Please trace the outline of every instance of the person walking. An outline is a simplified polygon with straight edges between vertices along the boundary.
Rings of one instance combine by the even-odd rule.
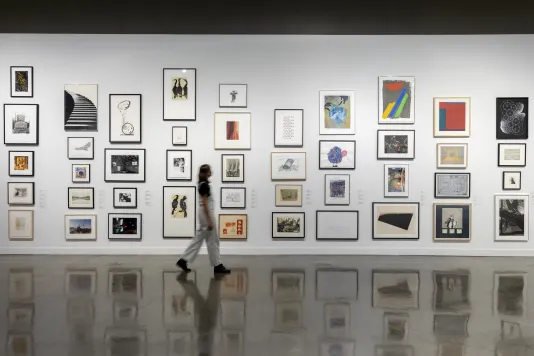
[[[195,236],[184,253],[176,263],[177,266],[187,273],[192,270],[188,267],[188,263],[192,263],[197,256],[200,249],[204,241],[206,241],[210,261],[214,268],[214,274],[228,274],[232,272],[221,263],[220,256],[220,242],[214,222],[214,203],[209,182],[212,173],[209,165],[205,164],[200,167],[198,177],[198,192],[200,197],[199,208],[199,223],[200,227]]]

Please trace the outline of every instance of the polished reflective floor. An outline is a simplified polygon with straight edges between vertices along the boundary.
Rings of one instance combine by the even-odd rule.
[[[79,257],[12,256],[0,258],[0,316],[1,355],[18,356],[138,356],[153,355],[180,356],[203,355],[238,356],[244,355],[325,356],[469,356],[473,355],[514,356],[534,355],[534,280],[534,259],[519,258],[361,257],[342,256],[226,257],[224,263],[233,268],[232,274],[219,280],[214,279],[206,257],[202,255],[193,266],[194,272],[186,276],[178,274],[172,257]]]

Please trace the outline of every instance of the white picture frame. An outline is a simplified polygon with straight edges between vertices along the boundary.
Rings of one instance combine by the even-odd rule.
[[[355,241],[359,239],[359,211],[353,210],[318,210],[316,213],[316,240],[321,241],[349,241],[353,240]]]
[[[190,181],[192,180],[192,164],[193,155],[192,150],[166,150],[166,168],[166,179],[169,181],[175,180]]]
[[[306,152],[271,152],[271,181],[281,181],[306,180]]]
[[[356,167],[356,141],[342,141],[320,140],[319,143],[319,169],[338,170],[354,170]]]
[[[133,209],[137,208],[137,188],[123,187],[114,187],[113,190],[113,207],[116,209]]]
[[[67,155],[69,160],[94,160],[94,137],[68,137],[67,142]]]
[[[11,93],[11,97],[16,98],[32,98],[34,93],[34,67],[30,66],[11,66],[10,69]]]
[[[97,241],[97,214],[65,214],[65,237],[66,241]]]
[[[438,143],[436,151],[437,169],[463,169],[467,168],[468,164],[468,143]]]
[[[72,164],[72,182],[75,183],[90,183],[90,177],[91,173],[90,164]]]
[[[377,160],[411,160],[415,159],[415,130],[377,130]]]
[[[305,239],[305,212],[272,212],[272,239]]]
[[[173,126],[172,129],[172,145],[177,146],[186,146],[187,144],[188,132],[188,127],[186,126]]]
[[[336,206],[350,205],[350,194],[351,190],[350,183],[350,174],[325,174],[325,193],[324,204],[328,206]]]
[[[494,217],[495,229],[495,241],[517,241],[528,242],[530,233],[529,214],[529,208],[530,206],[528,194],[495,194],[495,213]]]
[[[142,143],[142,94],[109,94],[109,143]]]
[[[110,213],[108,216],[108,240],[137,241],[142,241],[142,214],[138,213]]]
[[[436,97],[433,99],[434,103],[434,137],[469,137],[471,132],[471,97]]]
[[[243,112],[216,112],[214,116],[214,132],[215,136],[214,145],[215,150],[251,150],[251,113]]]
[[[410,164],[384,164],[384,197],[409,197],[410,169]]]
[[[498,143],[498,167],[526,167],[526,143]]]
[[[196,78],[196,69],[192,68],[163,68],[163,121],[196,121],[196,95],[197,91]]]
[[[4,145],[22,145],[26,146],[39,144],[39,104],[4,104]]]
[[[304,109],[274,109],[274,147],[303,147],[303,141]]]
[[[7,201],[9,205],[35,205],[35,182],[7,182],[8,192]]]
[[[415,76],[378,76],[378,82],[379,106],[378,111],[379,117],[378,124],[415,124]]]
[[[9,177],[16,177],[20,176],[27,177],[33,177],[34,175],[35,165],[34,161],[35,155],[34,151],[8,151]]]
[[[355,92],[352,90],[322,90],[319,92],[320,112],[320,126],[319,135],[355,135],[355,124],[356,120],[355,113]]]
[[[8,210],[8,236],[10,241],[33,241],[34,237],[34,210]]]
[[[247,100],[248,92],[247,84],[219,84],[219,108],[247,108]]]
[[[193,186],[163,186],[163,238],[191,238],[195,236],[196,228],[196,194],[197,188]],[[184,210],[184,201],[186,205]]]
[[[104,181],[107,182],[145,182],[146,168],[146,149],[117,149],[105,148],[104,153],[105,170]]]

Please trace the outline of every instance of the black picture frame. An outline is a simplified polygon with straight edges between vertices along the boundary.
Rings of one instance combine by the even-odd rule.
[[[138,200],[137,187],[114,187],[113,190],[113,205],[114,209],[136,209],[138,206]],[[128,207],[122,206],[117,206],[117,202],[115,198],[116,197],[115,192],[115,191],[119,189],[123,189],[134,190],[135,198],[136,196],[135,202],[135,206],[126,206]]]
[[[357,241],[359,240],[360,226],[359,215],[359,211],[357,210],[317,210],[316,213],[316,241]],[[339,238],[319,238],[318,233],[319,235],[319,217],[320,213],[354,213],[356,214],[356,218],[357,224],[358,229],[356,238],[349,239]]]
[[[108,240],[111,241],[123,241],[138,242],[142,241],[142,232],[143,228],[142,217],[142,213],[108,213]],[[111,217],[112,215],[123,216],[127,217],[130,216],[134,216],[138,217],[138,226],[139,238],[114,238],[110,237],[110,229]]]
[[[31,206],[35,205],[35,182],[7,182],[7,200],[8,205],[13,206]],[[30,184],[32,187],[32,202],[28,204],[12,203],[10,199],[9,189],[11,184]]]
[[[95,154],[94,155],[95,151],[94,137],[80,137],[76,136],[78,137],[67,137],[67,158],[70,160],[94,160]],[[75,158],[77,157],[71,158],[70,155],[70,141],[71,139],[75,139],[78,138],[91,139],[91,158]]]
[[[319,140],[319,170],[355,170],[356,168],[356,141],[354,140]],[[353,164],[354,163],[352,167],[341,168],[337,167],[321,167],[321,145],[324,143],[337,143],[335,142],[353,144],[354,160]]]
[[[220,84],[219,85],[219,108],[247,108],[248,106],[248,84],[232,83],[222,83]],[[221,88],[224,86],[244,86],[245,88],[245,105],[243,106],[225,106],[221,104],[220,96],[221,94]]]
[[[75,210],[89,210],[94,209],[95,205],[95,199],[94,190],[96,190],[92,187],[68,187],[67,201],[68,203],[68,209]],[[70,191],[73,190],[80,190],[78,189],[91,190],[93,198],[91,207],[72,207],[70,203]]]
[[[4,128],[4,144],[7,146],[38,146],[39,144],[39,126],[40,128],[39,119],[39,104],[9,104],[5,103],[3,107],[4,111],[3,110]],[[7,127],[6,124],[6,107],[8,107],[9,106],[34,106],[36,110],[36,138],[35,142],[29,143],[7,143],[6,140]]]
[[[146,183],[146,149],[142,148],[104,148],[104,182],[123,183]],[[142,155],[144,160],[143,169],[144,167],[143,174],[143,179],[133,180],[114,180],[106,179],[108,165],[107,158],[107,151],[142,151],[143,153]]]
[[[381,241],[419,241],[421,237],[420,234],[420,203],[418,202],[372,202],[372,240]],[[374,224],[375,220],[375,211],[374,207],[378,204],[403,205],[416,205],[418,214],[417,225],[417,238],[396,238],[392,237],[386,238],[376,237]]]
[[[142,144],[142,120],[143,122],[142,113],[142,94],[109,94],[109,100],[108,98],[109,108],[109,144]],[[111,132],[112,124],[111,120],[112,116],[111,109],[111,98],[114,96],[139,96],[139,105],[140,103],[139,112],[139,140],[127,141],[113,141]]]
[[[521,190],[522,172],[520,171],[503,171],[502,180],[502,190],[507,191]],[[519,187],[517,188],[505,188],[505,178],[507,173],[514,173],[519,174]]]
[[[90,183],[91,177],[91,164],[87,164],[83,163],[85,164],[72,164],[71,167],[72,171],[71,172],[72,175],[71,180],[73,184],[86,184]],[[79,182],[81,181],[75,181],[74,178],[74,166],[78,166],[79,165],[85,165],[89,167],[89,172],[88,174],[89,176],[87,181]]]
[[[10,97],[15,98],[33,98],[34,96],[34,67],[32,66],[10,66]],[[13,85],[14,81],[13,74],[13,69],[16,69],[14,68],[28,69],[31,74],[31,95],[24,95],[20,96],[16,95],[13,95]]]
[[[279,241],[301,241],[305,240],[306,236],[306,217],[304,216],[307,214],[303,211],[294,212],[290,211],[275,211],[277,212],[272,212],[271,226],[272,234],[272,240]],[[276,214],[285,214],[302,215],[303,221],[303,223],[301,223],[302,233],[302,237],[275,237],[274,234],[275,234],[274,229],[274,218]]]
[[[526,167],[527,159],[527,148],[526,143],[498,143],[498,150],[497,154],[498,162],[498,167]],[[525,164],[519,165],[504,165],[501,163],[500,156],[501,148],[502,146],[506,146],[508,145],[519,145],[524,146],[525,158]]]
[[[34,177],[35,175],[35,151],[8,151],[8,168],[9,176],[12,177]],[[32,173],[31,175],[27,175],[11,174],[11,154],[14,153],[29,153],[29,157],[30,155],[32,157],[31,161],[32,161],[31,169]]]
[[[528,131],[529,109],[529,97],[500,97],[496,99],[496,139],[501,140],[524,140],[528,139]],[[503,132],[501,128],[501,122],[503,121],[502,114],[501,105],[507,101],[510,101],[516,104],[520,103],[525,106],[521,112],[525,114],[525,118],[523,127],[523,133],[518,135],[510,134]]]
[[[244,187],[229,187],[225,186],[220,188],[220,208],[223,209],[238,210],[242,210],[246,209],[246,199],[247,201],[246,188]],[[245,193],[243,194],[244,198],[244,202],[242,207],[231,207],[223,206],[223,191],[226,190],[241,190]]]
[[[163,68],[162,74],[163,73],[162,79],[163,81],[163,93],[162,97],[163,111],[163,121],[196,121],[197,117],[197,69],[195,68]],[[166,93],[165,88],[165,72],[168,71],[174,71],[172,70],[179,71],[194,71],[195,75],[194,86],[194,117],[192,120],[176,119],[165,119],[165,97]]]
[[[416,139],[415,130],[404,130],[396,129],[390,130],[380,129],[382,130],[377,130],[377,160],[395,160],[393,161],[401,160],[405,160],[409,161],[411,160],[415,160],[416,155]],[[380,133],[383,132],[413,132],[413,156],[409,157],[401,157],[397,158],[387,157],[380,157]]]
[[[169,181],[192,181],[193,177],[192,173],[193,159],[193,152],[194,151],[190,150],[189,150],[168,149],[167,151],[166,149],[166,180]],[[171,152],[189,152],[191,157],[191,160],[189,170],[189,177],[191,178],[183,178],[185,179],[177,178],[169,178],[169,153]]]
[[[434,203],[433,208],[433,242],[454,242],[467,243],[471,241],[472,223],[472,203],[467,203],[452,202],[450,203]],[[443,229],[443,225],[450,220],[443,221],[443,209],[447,208],[462,209],[462,229],[450,228]],[[447,230],[447,234],[451,230],[455,230],[453,236],[445,237],[443,235],[443,230]]]
[[[471,173],[467,172],[435,172],[434,175],[434,198],[439,199],[469,199],[471,196]],[[438,196],[437,191],[437,178],[441,175],[464,175],[468,176],[468,181],[469,185],[468,194],[467,196]]]
[[[291,148],[289,147],[301,148],[303,147],[304,139],[303,140],[304,132],[304,109],[275,109],[274,112],[274,140],[273,138],[274,147],[279,148]],[[301,141],[300,145],[277,145],[276,142],[276,135],[277,129],[276,131],[277,121],[277,115],[276,115],[278,111],[300,111],[302,114],[301,126],[302,126],[301,138],[300,141]]]
[[[221,182],[224,183],[244,183],[245,181],[245,155],[243,154],[222,154],[221,157]],[[224,158],[227,156],[241,156],[243,164],[242,165],[243,179],[241,180],[225,180],[224,173]]]
[[[171,142],[173,146],[187,146],[188,142],[188,127],[186,126],[172,126],[171,133]],[[176,128],[184,128],[186,132],[186,142],[182,144],[175,144],[174,141],[174,129]]]
[[[351,175],[349,174],[325,174],[324,183],[324,205],[327,206],[350,206],[351,196]],[[328,177],[331,176],[344,176],[348,177],[349,187],[349,189],[347,193],[348,195],[348,203],[346,204],[331,204],[327,203],[327,187]]]

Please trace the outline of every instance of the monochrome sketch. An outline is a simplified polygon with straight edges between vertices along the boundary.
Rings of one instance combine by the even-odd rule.
[[[110,143],[141,143],[141,126],[142,104],[141,94],[110,94],[109,99],[109,120],[110,130],[109,139]]]
[[[219,91],[219,107],[224,108],[247,108],[247,84],[220,84]]]
[[[521,173],[520,171],[514,172],[507,171],[503,172],[503,190],[520,190],[521,188]]]
[[[39,141],[39,105],[35,104],[4,104],[4,144],[9,145],[38,145]]]
[[[302,109],[275,109],[275,141],[274,143],[275,147],[303,147],[303,118],[304,114]]]
[[[499,143],[498,146],[499,155],[498,158],[498,166],[526,167],[526,143]]]
[[[194,236],[196,229],[196,188],[193,186],[163,186],[163,238],[189,238]]]
[[[178,121],[196,121],[196,69],[192,68],[163,68],[163,120]]]
[[[497,132],[496,139],[528,139],[528,97],[523,98],[497,98]]]
[[[246,206],[246,188],[239,188],[221,187],[221,209],[244,209]]]
[[[435,173],[435,198],[470,198],[470,173]]]
[[[275,206],[302,206],[302,185],[275,185]]]

